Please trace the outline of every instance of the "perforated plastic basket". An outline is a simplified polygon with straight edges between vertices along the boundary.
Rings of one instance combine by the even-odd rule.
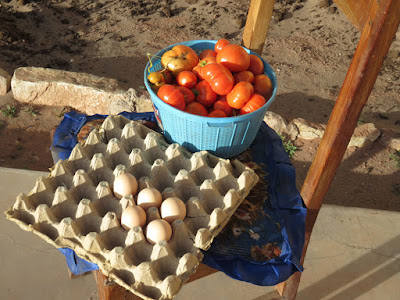
[[[187,113],[177,109],[167,104],[158,97],[151,87],[147,77],[151,72],[162,70],[160,58],[165,52],[173,48],[175,45],[182,44],[189,46],[199,54],[206,49],[213,49],[217,41],[213,40],[193,40],[172,45],[163,49],[152,58],[152,62],[153,66],[149,69],[150,61],[146,66],[144,73],[144,82],[153,102],[156,117],[166,139],[170,142],[177,142],[191,151],[207,150],[215,155],[220,157],[229,158],[239,154],[248,148],[255,138],[261,124],[264,116],[268,108],[275,98],[277,87],[277,83],[276,76],[270,65],[259,56],[263,61],[266,75],[270,78],[273,88],[273,92],[271,97],[264,106],[254,112],[239,116],[222,118],[215,118],[199,116]],[[250,50],[246,49],[248,53],[258,55]]]

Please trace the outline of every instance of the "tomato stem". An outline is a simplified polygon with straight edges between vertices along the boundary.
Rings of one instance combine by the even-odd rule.
[[[146,53],[147,56],[149,61],[148,73],[151,73],[150,69],[153,68],[152,58],[158,58],[162,59],[161,58],[160,56],[152,55],[150,53]]]

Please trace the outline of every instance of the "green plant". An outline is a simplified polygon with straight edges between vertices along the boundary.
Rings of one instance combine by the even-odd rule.
[[[357,126],[359,126],[365,123],[365,121],[361,116],[357,122]]]
[[[15,117],[16,112],[16,108],[15,106],[11,106],[8,104],[7,104],[5,109],[4,107],[1,111],[3,115],[8,117],[11,118]]]
[[[292,141],[288,140],[286,140],[286,137],[280,135],[280,136],[282,140],[282,144],[285,150],[289,157],[289,158],[293,158],[295,154],[295,151],[297,151],[297,147],[293,145]]]
[[[390,158],[396,162],[397,162],[396,166],[399,167],[400,167],[400,150],[395,153],[394,154],[390,154]]]
[[[39,111],[32,106],[30,106],[26,108],[25,112],[29,113],[30,114],[35,117],[38,115]]]

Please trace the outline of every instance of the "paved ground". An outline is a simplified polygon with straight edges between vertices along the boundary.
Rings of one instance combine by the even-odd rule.
[[[400,292],[400,213],[386,211],[325,205],[321,210],[312,237],[305,263],[303,276],[297,299],[302,300],[333,299],[337,300],[346,299],[397,299]],[[22,230],[15,224],[6,220],[3,214],[0,218],[0,299],[60,300],[75,299],[99,299],[92,275],[69,280],[65,259],[58,251],[35,235]],[[261,287],[233,280],[219,272],[197,281],[185,285],[176,298],[178,300],[189,299],[200,300],[236,300],[253,299],[262,300],[274,298],[271,287]],[[0,168],[0,212],[12,206],[18,193],[27,192],[32,188],[37,177],[46,173],[22,170]]]

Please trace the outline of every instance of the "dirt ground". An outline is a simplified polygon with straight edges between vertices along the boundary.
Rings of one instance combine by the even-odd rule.
[[[250,1],[208,0],[163,0],[159,1],[141,0],[102,0],[98,1],[78,0],[11,0],[0,1],[0,67],[12,74],[17,67],[34,66],[88,73],[119,80],[121,87],[127,89],[132,87],[143,93],[143,72],[147,59],[146,53],[153,54],[171,44],[186,40],[227,38],[233,43],[240,43]],[[360,34],[330,0],[277,0],[266,43],[261,56],[275,69],[278,80],[278,94],[270,110],[279,114],[288,120],[301,117],[313,122],[326,123],[344,79],[359,38]],[[359,122],[373,122],[382,132],[381,137],[369,147],[348,150],[324,203],[400,211],[400,191],[399,168],[396,161],[389,156],[396,151],[387,147],[387,139],[400,129],[400,39],[398,34],[386,58],[380,75]],[[63,107],[34,107],[15,101],[11,93],[0,98],[0,111],[8,112],[7,106],[16,108],[14,117],[0,113],[0,166],[47,171],[53,164],[50,151],[51,131],[62,120]],[[301,187],[320,141],[298,141],[294,143],[298,148],[292,161],[296,169],[298,186]]]

